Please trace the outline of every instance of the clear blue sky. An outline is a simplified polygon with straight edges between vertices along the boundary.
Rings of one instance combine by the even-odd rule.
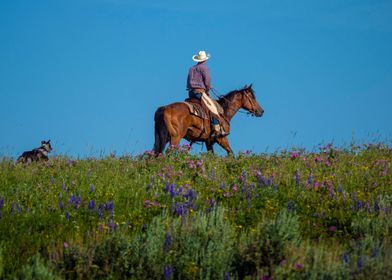
[[[253,118],[239,113],[233,120],[230,141],[235,152],[247,150],[262,152],[296,146],[312,149],[323,143],[333,142],[339,145],[349,144],[353,138],[358,142],[389,141],[392,137],[392,1],[366,0],[293,1],[289,0],[200,1],[122,0],[2,0],[0,7],[0,156],[13,156],[38,146],[42,139],[52,139],[54,153],[82,157],[115,151],[119,154],[138,154],[153,147],[153,113],[158,106],[185,99],[187,94],[185,87],[187,71],[193,64],[191,57],[200,50],[205,50],[212,55],[209,64],[213,86],[222,94],[253,82],[259,102],[265,110],[263,118]]]

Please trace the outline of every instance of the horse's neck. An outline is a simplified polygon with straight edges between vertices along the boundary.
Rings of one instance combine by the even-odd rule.
[[[224,98],[224,99],[222,102],[226,103],[224,107],[223,105],[224,111],[224,115],[227,121],[230,121],[239,110],[241,107],[241,102],[237,99],[239,99],[238,96],[234,95],[232,97],[228,98]]]

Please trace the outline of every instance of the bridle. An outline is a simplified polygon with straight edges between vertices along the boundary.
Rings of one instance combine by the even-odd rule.
[[[243,93],[243,96],[245,96],[251,105],[252,110],[248,110],[247,114],[252,114],[250,115],[255,116],[256,114],[255,109],[253,109],[257,107],[255,103],[256,102],[254,98],[250,96],[250,91],[249,93],[248,89],[245,89]]]
[[[242,90],[244,91],[238,91],[236,92],[241,92],[242,95],[246,97],[251,104],[252,108],[256,107],[254,101],[255,103],[254,98],[250,97],[247,89]],[[231,102],[225,96],[221,94],[214,88],[212,88],[211,91],[214,95],[216,98],[220,99],[220,98],[228,102]],[[255,116],[256,112],[253,110],[243,111],[239,110],[238,113],[240,113]]]

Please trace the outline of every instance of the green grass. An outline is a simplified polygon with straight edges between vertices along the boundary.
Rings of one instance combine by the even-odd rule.
[[[342,149],[328,146],[315,153],[297,150],[268,154],[241,154],[234,158],[222,158],[208,154],[192,155],[184,147],[157,158],[147,155],[131,157],[74,160],[64,157],[51,158],[48,163],[35,163],[28,166],[16,165],[11,160],[3,158],[0,163],[0,278],[9,279],[168,279],[302,279],[387,279],[392,277],[392,177],[391,173],[392,149],[382,144]]]

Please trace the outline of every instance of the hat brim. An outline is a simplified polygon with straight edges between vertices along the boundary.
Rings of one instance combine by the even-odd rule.
[[[192,58],[195,62],[201,62],[206,61],[211,57],[209,53],[205,58],[201,59],[198,58],[198,55],[193,55]]]

